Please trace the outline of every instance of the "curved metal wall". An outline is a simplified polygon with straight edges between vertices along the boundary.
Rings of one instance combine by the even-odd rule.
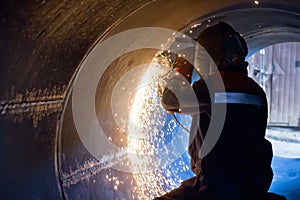
[[[1,33],[0,44],[1,50],[0,109],[1,113],[0,122],[0,154],[2,158],[1,167],[1,188],[0,197],[4,199],[109,199],[122,198],[109,182],[105,182],[106,177],[100,173],[93,179],[78,179],[79,183],[71,186],[64,184],[66,180],[62,173],[66,172],[75,171],[93,159],[79,143],[79,139],[75,131],[67,96],[72,90],[72,79],[81,62],[95,43],[122,31],[138,27],[151,26],[164,27],[179,31],[196,22],[212,19],[217,20],[222,19],[228,21],[239,31],[244,34],[249,44],[250,50],[254,51],[274,43],[299,40],[300,30],[299,19],[300,7],[298,1],[264,1],[257,5],[253,2],[240,0],[226,1],[198,1],[194,0],[182,1],[177,0],[170,2],[161,0],[153,1],[101,1],[67,1],[59,2],[45,1],[25,2],[17,1],[1,2]],[[122,176],[126,180],[130,180],[131,174],[120,174],[116,171],[112,171],[111,176]],[[130,194],[126,186],[122,187],[123,194]],[[67,150],[63,155],[61,149]]]

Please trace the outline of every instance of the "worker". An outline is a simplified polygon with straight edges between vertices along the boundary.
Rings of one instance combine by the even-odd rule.
[[[190,141],[188,149],[191,160],[191,167],[196,176],[184,181],[183,181],[180,187],[160,197],[155,198],[155,200],[191,200],[195,199],[206,200],[222,200],[226,199],[235,200],[255,200],[278,199],[285,199],[285,197],[268,192],[273,176],[271,164],[273,154],[271,143],[265,139],[265,133],[267,124],[268,110],[266,95],[263,89],[252,79],[248,75],[248,63],[245,59],[248,53],[247,44],[241,35],[237,32],[226,22],[219,22],[219,23],[204,30],[199,34],[197,41],[207,52],[216,65],[218,70],[202,76],[190,86],[196,95],[199,107],[194,110],[200,110],[198,114],[192,113],[192,119]],[[203,157],[201,155],[201,147],[211,122],[212,106],[218,107],[226,104],[225,122],[222,130],[217,142],[208,154]],[[162,98],[162,105],[169,112],[174,112],[184,114],[185,106],[181,101],[183,97],[178,98],[174,92],[176,85],[171,87],[167,86],[164,90]],[[178,57],[175,68],[178,73],[185,78],[187,82],[191,83],[194,66],[182,57]],[[222,85],[218,81],[218,76],[221,77]],[[179,83],[176,87],[180,87]]]

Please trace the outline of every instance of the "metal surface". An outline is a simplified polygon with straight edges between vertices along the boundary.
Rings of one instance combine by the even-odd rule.
[[[231,24],[246,37],[250,50],[250,54],[263,47],[285,41],[300,41],[300,3],[296,0],[291,1],[271,0],[262,2],[258,4],[244,0],[220,1],[198,1],[194,0],[182,1],[177,0],[172,2],[163,0],[151,1],[128,0],[124,1],[70,1],[34,1],[30,2],[12,1],[2,1],[0,7],[1,16],[0,21],[1,26],[0,39],[1,54],[0,93],[0,153],[2,160],[0,166],[0,199],[132,199],[134,194],[137,199],[138,191],[134,190],[135,181],[130,173],[121,172],[111,169],[109,163],[100,162],[90,155],[81,142],[74,126],[70,101],[71,97],[73,79],[86,55],[96,42],[100,42],[110,36],[132,28],[148,26],[155,26],[168,28],[179,31],[186,31],[192,25],[200,22],[204,23],[190,35],[194,36],[210,21],[225,20]],[[112,83],[107,81],[116,81],[118,77],[130,69],[130,65],[126,65],[120,61],[118,71],[107,71],[99,83],[106,88],[97,91],[99,102],[104,95],[111,95]],[[146,62],[134,53],[126,59],[126,64],[133,65]],[[110,116],[105,116],[100,119],[105,124],[111,125]],[[149,60],[154,53],[150,51],[142,54]],[[104,109],[106,104],[101,104],[99,110]]]

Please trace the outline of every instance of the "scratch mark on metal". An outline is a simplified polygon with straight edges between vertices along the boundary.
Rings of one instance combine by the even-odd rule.
[[[104,170],[110,169],[114,164],[120,162],[125,155],[126,157],[126,153],[123,151],[122,151],[115,153],[111,153],[110,155],[106,155],[104,156],[99,160],[93,159],[86,161],[82,164],[77,163],[77,169],[73,170],[70,170],[70,172],[62,172],[61,170],[61,177],[62,185],[66,187],[68,187],[71,185],[77,184],[79,182],[84,180],[88,180],[92,177]]]
[[[21,122],[24,118],[33,119],[33,125],[35,128],[38,126],[38,122],[45,117],[57,112],[61,111],[65,95],[65,86],[59,87],[54,86],[50,91],[48,88],[42,89],[36,89],[34,88],[30,91],[26,90],[25,94],[19,93],[13,93],[14,98],[10,100],[2,100],[0,103],[0,113],[3,115],[7,114],[13,116],[14,122]]]
[[[81,166],[77,169],[73,171],[72,170],[68,173],[66,172],[62,172],[62,185],[66,187],[68,187],[71,185],[77,184],[79,182],[85,179],[89,179],[101,171],[110,167],[111,166],[110,163],[100,163],[99,161],[95,160],[89,160],[91,161],[87,161]]]

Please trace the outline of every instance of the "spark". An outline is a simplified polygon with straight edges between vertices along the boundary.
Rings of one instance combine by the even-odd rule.
[[[178,186],[178,181],[166,178],[164,173],[159,169],[161,162],[157,159],[154,160],[155,156],[155,149],[160,146],[155,144],[162,140],[161,129],[162,125],[164,125],[165,116],[165,112],[161,106],[157,95],[159,89],[157,85],[160,74],[164,67],[157,67],[149,66],[149,69],[145,73],[141,81],[140,80],[142,86],[136,93],[133,102],[132,102],[129,116],[128,129],[129,136],[128,137],[128,150],[135,153],[138,159],[133,161],[135,165],[131,166],[134,171],[143,169],[144,173],[133,174],[136,187],[134,187],[135,198],[140,199],[147,199],[156,197],[166,193],[167,186],[174,188]],[[153,62],[161,62],[157,59],[154,59]],[[169,129],[171,133],[174,129]],[[163,65],[163,62],[159,64]]]

